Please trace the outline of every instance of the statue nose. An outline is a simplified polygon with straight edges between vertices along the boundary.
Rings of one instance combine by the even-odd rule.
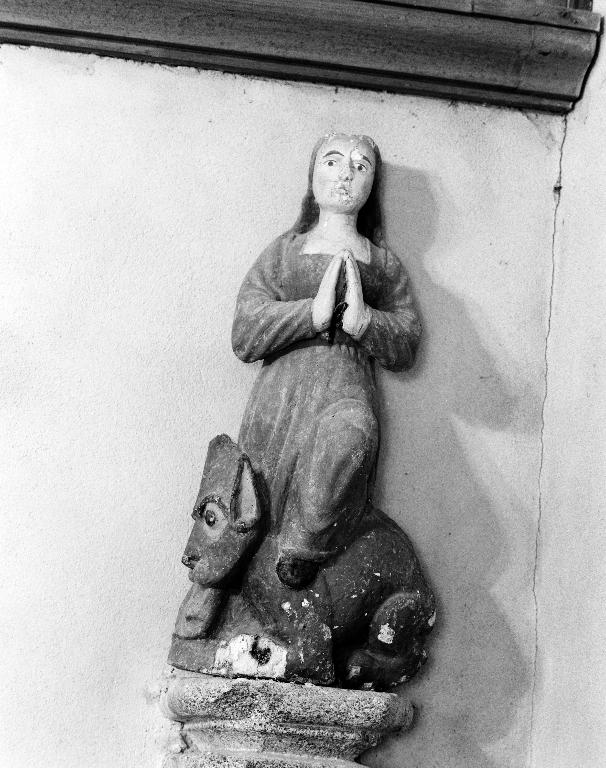
[[[192,567],[197,562],[197,558],[194,557],[189,555],[183,555],[181,559],[181,562],[187,567]]]

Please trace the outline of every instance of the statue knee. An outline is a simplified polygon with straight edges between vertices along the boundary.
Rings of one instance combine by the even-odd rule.
[[[326,442],[332,452],[336,451],[342,455],[351,455],[355,463],[363,463],[365,458],[374,459],[378,443],[378,424],[376,416],[368,404],[354,399],[343,399],[325,409],[319,421],[316,439]],[[360,461],[355,462],[357,456]]]

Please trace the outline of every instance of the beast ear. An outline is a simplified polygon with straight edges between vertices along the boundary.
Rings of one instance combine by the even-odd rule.
[[[222,500],[227,508],[230,506],[237,484],[242,453],[241,449],[227,435],[223,434],[214,438],[209,444],[203,473],[196,505],[197,507],[205,497],[216,497]]]
[[[247,456],[243,454],[240,459],[238,476],[234,495],[231,506],[233,523],[238,532],[245,532],[256,526],[262,516],[254,476],[250,462]]]

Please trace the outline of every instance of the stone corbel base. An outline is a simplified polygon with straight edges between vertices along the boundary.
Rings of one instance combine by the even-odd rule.
[[[183,723],[180,743],[171,745],[162,768],[352,768],[355,759],[363,752],[379,743],[387,733],[411,726],[413,715],[413,706],[392,694],[369,691],[356,691],[242,678],[229,679],[176,671],[168,676],[161,698],[161,707],[168,718]]]

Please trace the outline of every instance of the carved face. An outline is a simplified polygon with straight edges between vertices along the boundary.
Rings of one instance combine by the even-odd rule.
[[[367,200],[373,184],[376,160],[374,151],[368,142],[360,137],[338,134],[328,138],[318,151],[315,162],[312,183],[313,194],[321,210],[350,214],[358,212]]]
[[[182,560],[185,565],[191,569],[190,578],[202,585],[219,584],[244,565],[242,561],[246,553],[259,537],[261,512],[257,496],[250,462],[227,436],[221,436],[211,442],[200,490],[192,515],[194,523]]]

